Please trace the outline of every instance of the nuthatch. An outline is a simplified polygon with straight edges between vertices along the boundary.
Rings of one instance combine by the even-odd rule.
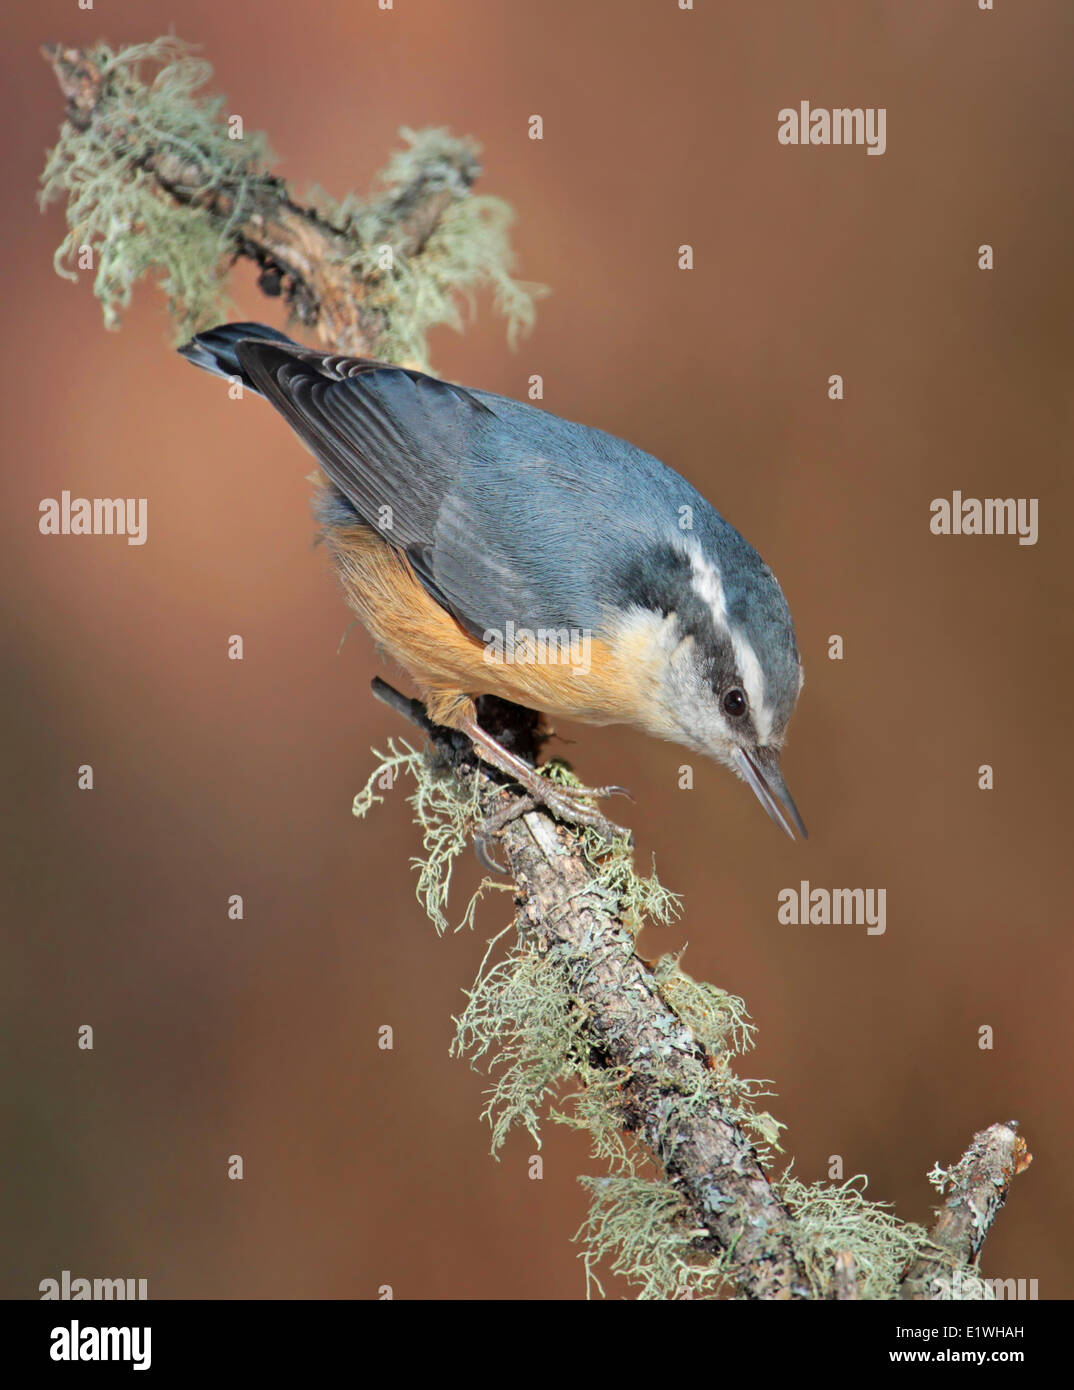
[[[803,680],[792,622],[781,588],[757,552],[678,474],[630,443],[504,397],[447,383],[412,369],[307,349],[263,324],[237,322],[197,335],[180,350],[193,363],[261,394],[281,413],[318,460],[322,479],[315,510],[351,606],[375,639],[416,680],[432,720],[467,733],[481,757],[515,779],[537,800],[568,820],[597,825],[604,818],[575,804],[570,789],[550,786],[477,724],[474,698],[488,693],[548,714],[595,724],[628,723],[723,762],[748,782],[769,815],[789,834],[806,832],[779,768],[779,753]]]

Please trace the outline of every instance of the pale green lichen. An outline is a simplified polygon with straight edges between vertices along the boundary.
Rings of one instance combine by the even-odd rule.
[[[489,953],[499,938],[494,938],[472,989],[467,992],[467,1006],[457,1020],[452,1054],[469,1058],[472,1065],[486,1058],[486,1070],[493,1080],[482,1116],[492,1127],[492,1153],[496,1155],[515,1126],[525,1129],[540,1147],[540,1118],[546,1102],[576,1069],[579,1031],[583,1020],[567,988],[565,951],[554,949],[540,955],[519,939],[496,964],[488,965]]]
[[[870,1201],[863,1195],[869,1179],[861,1174],[839,1185],[820,1183],[806,1185],[791,1176],[789,1170],[774,1184],[795,1218],[797,1233],[796,1246],[818,1298],[830,1291],[836,1253],[845,1252],[853,1257],[860,1299],[891,1300],[900,1297],[899,1284],[909,1265],[923,1256],[941,1255],[948,1268],[943,1278],[946,1299],[961,1301],[988,1300],[995,1294],[974,1265],[952,1260],[948,1252],[939,1251],[923,1226],[898,1220],[887,1203]]]
[[[861,1299],[896,1299],[901,1275],[928,1242],[928,1233],[920,1226],[898,1220],[887,1204],[866,1200],[864,1193],[868,1178],[861,1174],[839,1185],[820,1183],[806,1185],[787,1173],[774,1184],[796,1220],[796,1249],[817,1297],[826,1297],[831,1287],[836,1254],[847,1251],[853,1259]]]
[[[648,1157],[639,1147],[634,1137],[625,1130],[622,1109],[622,1087],[630,1078],[629,1070],[624,1067],[601,1067],[590,1065],[588,1048],[577,1052],[574,1073],[577,1086],[562,1098],[561,1106],[549,1105],[548,1115],[553,1121],[588,1134],[593,1158],[607,1164],[612,1175],[635,1177],[640,1167],[649,1163]]]
[[[581,1181],[590,1194],[589,1214],[573,1238],[584,1246],[580,1254],[585,1272],[587,1297],[605,1294],[595,1268],[602,1263],[637,1288],[637,1297],[642,1300],[715,1297],[724,1285],[723,1263],[697,1251],[698,1231],[691,1230],[686,1220],[687,1210],[679,1190],[669,1182],[630,1176],[582,1177]]]
[[[621,918],[625,926],[636,935],[647,922],[665,926],[681,914],[681,898],[661,885],[655,872],[644,878],[636,872],[630,838],[625,833],[609,842],[599,830],[589,827],[579,827],[579,846],[593,872],[590,888],[609,914]],[[564,762],[554,758],[539,769],[555,785],[581,786],[579,779]]]
[[[424,856],[414,856],[411,861],[419,876],[415,893],[440,935],[450,927],[446,912],[455,862],[468,846],[479,817],[479,787],[475,778],[466,785],[446,770],[438,767],[424,754],[414,749],[404,740],[389,740],[387,755],[373,751],[379,761],[361,791],[353,798],[352,813],[363,819],[374,805],[385,801],[380,791],[390,791],[400,776],[408,776],[414,781],[414,790],[407,798],[423,836]],[[487,884],[483,884],[473,897],[458,927],[472,923],[477,900]]]
[[[948,1188],[956,1184],[960,1175],[961,1164],[956,1165],[952,1168],[944,1168],[937,1161],[926,1176],[928,1181],[942,1196]]]
[[[321,195],[325,216],[358,244],[350,263],[366,285],[365,306],[385,314],[386,326],[381,353],[392,360],[424,363],[426,334],[439,324],[463,331],[463,303],[473,312],[475,291],[490,290],[495,310],[506,319],[510,346],[535,323],[536,301],[548,292],[544,287],[516,280],[512,273],[515,261],[508,234],[515,217],[509,205],[497,196],[468,194],[448,204],[418,255],[408,255],[395,237],[396,189],[406,187],[416,178],[443,169],[445,185],[451,184],[451,170],[468,158],[475,160],[480,148],[473,140],[460,140],[443,129],[434,128],[416,132],[403,128],[400,132],[408,147],[394,154],[378,180],[379,192],[363,203],[350,195],[337,205]],[[382,247],[392,247],[391,267],[381,266]]]
[[[41,205],[65,198],[68,232],[53,257],[57,273],[77,280],[76,265],[87,254],[96,267],[94,293],[101,302],[106,326],[113,329],[131,299],[134,286],[144,276],[155,272],[167,297],[179,339],[223,316],[228,305],[224,287],[232,229],[243,219],[253,187],[266,178],[265,170],[273,157],[265,137],[255,131],[233,140],[220,118],[224,99],[195,97],[211,75],[211,67],[177,39],[168,37],[115,50],[101,44],[88,55],[102,75],[102,107],[107,107],[107,120],[91,122],[86,131],[66,122],[41,176]],[[226,186],[233,200],[228,218],[162,197],[154,176],[143,167],[149,156],[174,157],[204,170],[204,184],[194,193],[206,195]],[[145,67],[158,69],[152,78],[145,76]]]
[[[663,998],[708,1053],[711,1070],[700,1074],[698,1088],[686,1099],[702,1108],[709,1105],[714,1088],[728,1117],[752,1135],[763,1161],[779,1148],[778,1139],[784,1125],[769,1113],[757,1108],[756,1101],[775,1094],[767,1089],[768,1081],[737,1076],[732,1063],[734,1058],[750,1050],[754,1044],[756,1029],[741,998],[694,978],[681,969],[682,951],[663,956],[654,964],[653,973]]]
[[[260,187],[278,186],[268,171],[274,157],[263,134],[242,130],[236,119],[223,120],[224,98],[201,95],[213,69],[178,38],[167,37],[115,50],[100,44],[87,55],[102,75],[99,115],[84,131],[67,121],[42,173],[41,206],[65,198],[68,232],[53,258],[58,274],[76,280],[78,268],[95,268],[94,290],[109,328],[116,327],[139,279],[155,274],[167,296],[178,341],[226,316],[225,280],[237,250],[235,232],[248,215],[251,195]],[[381,322],[375,350],[383,359],[427,365],[426,334],[437,325],[463,328],[462,305],[472,304],[476,291],[489,290],[512,344],[534,323],[536,301],[546,290],[514,279],[509,230],[514,214],[500,198],[469,193],[465,180],[451,181],[452,170],[476,164],[477,146],[442,129],[402,130],[407,147],[392,156],[372,196],[362,202],[352,193],[338,203],[318,192],[313,209],[349,246],[341,262],[354,272],[364,311]],[[401,190],[415,180],[435,186],[441,172],[452,196],[423,247],[414,255],[393,244],[393,217]],[[146,163],[151,157],[158,168],[172,160],[203,173],[201,186],[187,191],[192,206],[167,196]],[[381,266],[383,245],[393,246],[392,265]],[[213,194],[226,190],[226,217]]]
[[[653,975],[665,1000],[690,1029],[695,1039],[711,1053],[743,1053],[753,1046],[756,1030],[741,999],[705,982],[697,981],[680,968],[681,953],[659,957],[653,968]]]
[[[521,1128],[540,1146],[542,1116],[587,1132],[594,1157],[608,1165],[608,1176],[581,1178],[590,1196],[589,1214],[577,1233],[589,1295],[604,1295],[596,1270],[602,1264],[633,1286],[641,1299],[715,1298],[733,1291],[727,1280],[732,1251],[716,1259],[703,1250],[677,1187],[652,1173],[653,1159],[624,1126],[623,1086],[630,1080],[627,1069],[600,1066],[586,1040],[587,1012],[572,983],[586,964],[585,952],[561,944],[541,952],[516,931],[510,946],[495,955],[510,926],[491,940],[457,1026],[451,1052],[483,1065],[492,1080],[483,1110],[497,1155],[513,1129]],[[862,1299],[893,1299],[905,1269],[931,1246],[924,1228],[900,1221],[885,1205],[865,1199],[863,1176],[839,1185],[801,1183],[787,1171],[772,1182],[794,1218],[796,1248],[816,1298],[830,1298],[837,1254],[850,1254]],[[716,1096],[725,1116],[753,1136],[761,1163],[769,1163],[783,1125],[756,1105],[768,1083],[736,1076],[732,1062],[752,1047],[756,1030],[741,999],[685,973],[680,953],[664,955],[653,965],[653,979],[665,1004],[706,1052],[709,1065],[686,1069],[697,1084],[673,1083],[679,1094],[667,1108],[664,1143],[674,1149],[674,1132],[694,1107],[709,1107]],[[480,813],[475,778],[466,784],[405,743],[392,741],[353,806],[363,816],[403,774],[415,781],[409,800],[423,835],[424,857],[415,858],[419,896],[439,932],[445,929],[452,865],[469,843]],[[631,930],[641,927],[647,913],[666,921],[679,904],[654,878],[637,879],[626,840],[611,844],[587,829],[579,840],[596,873],[585,894],[619,920],[632,913]],[[974,1266],[957,1265],[945,1277],[945,1298],[987,1298],[995,1295]],[[556,763],[541,771],[560,783],[575,780],[567,768]],[[942,1190],[952,1179],[952,1173],[937,1167],[929,1177]],[[478,895],[492,883],[487,880],[473,897],[462,920],[471,926]]]

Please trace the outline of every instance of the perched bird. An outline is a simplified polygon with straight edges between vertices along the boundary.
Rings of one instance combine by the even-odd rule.
[[[551,786],[477,724],[474,697],[490,693],[544,713],[595,724],[625,723],[720,760],[747,781],[771,818],[788,833],[806,831],[779,769],[779,755],[803,679],[791,617],[778,582],[753,547],[680,475],[630,443],[510,399],[448,383],[412,369],[309,349],[258,323],[235,323],[199,334],[179,349],[191,362],[261,394],[279,411],[318,460],[322,482],[315,509],[350,605],[381,647],[412,674],[433,721],[466,732],[482,758],[507,773],[556,814],[584,824],[608,824],[566,788]]]

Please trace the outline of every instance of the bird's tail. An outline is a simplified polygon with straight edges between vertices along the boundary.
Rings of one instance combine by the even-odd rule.
[[[242,366],[236,351],[237,344],[245,340],[260,340],[296,346],[286,334],[265,325],[254,322],[239,322],[219,326],[196,335],[178,349],[181,354],[197,366],[224,378],[238,378],[245,387],[259,393],[258,388]]]

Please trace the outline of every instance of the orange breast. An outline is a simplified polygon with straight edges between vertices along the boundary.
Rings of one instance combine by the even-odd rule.
[[[369,528],[358,526],[349,529],[331,528],[324,533],[350,606],[380,645],[412,675],[426,700],[431,719],[452,726],[468,713],[471,698],[479,694],[492,694],[552,715],[593,723],[639,722],[639,671],[634,663],[622,663],[607,644],[590,636],[582,660],[490,660],[490,646],[472,636],[426,592],[406,558]]]

